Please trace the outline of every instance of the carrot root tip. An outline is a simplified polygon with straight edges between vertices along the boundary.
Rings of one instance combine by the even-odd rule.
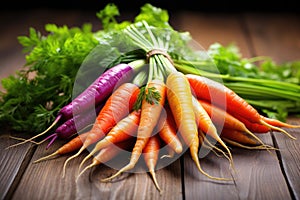
[[[226,144],[225,144],[221,138],[217,141],[226,149],[226,150],[228,153],[229,158],[229,162],[230,166],[234,169],[235,168],[234,165],[233,158],[231,153],[229,149]]]
[[[156,177],[154,170],[150,170],[149,172],[151,175],[153,180],[156,187],[159,191],[161,193],[162,192],[161,188],[160,188],[158,183]]]
[[[79,169],[77,170],[80,170],[85,162],[93,155],[93,152],[90,153],[90,154],[83,159],[79,166]]]
[[[279,150],[279,149],[269,145],[264,144],[264,145],[251,146],[245,145],[235,141],[225,138],[224,137],[224,141],[227,142],[227,143],[241,148],[249,149],[253,150],[251,149],[260,150]]]
[[[227,178],[217,177],[212,176],[207,173],[201,168],[199,159],[198,158],[197,154],[193,154],[195,155],[192,155],[192,159],[193,159],[199,171],[204,175],[213,180],[227,181],[231,181],[232,179]]]
[[[118,176],[122,173],[133,168],[134,166],[134,165],[130,163],[124,167],[118,171],[118,172],[111,176],[107,178],[103,179],[101,179],[101,182],[106,182],[111,180]]]
[[[51,140],[46,147],[46,149],[47,151],[50,147],[58,137],[57,133],[55,133],[49,136],[45,139],[42,141],[46,141],[50,139],[51,139]]]
[[[22,144],[24,144],[28,142],[36,143],[32,141],[34,140],[34,139],[39,137],[43,135],[48,132],[51,128],[55,126],[61,118],[62,116],[63,115],[58,115],[52,124],[44,131],[43,132],[36,135],[28,139],[23,139],[25,140],[21,139],[22,140],[23,140],[22,142],[12,145],[6,148],[7,149],[18,146]]]
[[[81,171],[78,175],[76,179],[76,182],[78,182],[79,178],[79,176],[80,178],[82,174],[86,171],[96,165],[93,163],[89,165]]]
[[[64,178],[65,177],[66,167],[69,161],[75,158],[80,155],[80,154],[85,148],[85,146],[81,146],[83,147],[74,155],[68,158],[64,163],[63,167],[62,178]]]
[[[15,147],[19,145],[24,144],[27,139],[16,137],[12,136],[8,136],[12,139],[18,140],[23,142],[20,142],[16,144],[11,145],[5,148],[5,150],[7,150],[13,147]],[[39,142],[31,141],[27,141],[37,145],[41,143]]]
[[[35,164],[36,163],[47,160],[59,154],[56,152],[55,152],[51,154],[46,156],[34,161],[33,163]]]
[[[263,120],[260,120],[260,122],[261,124],[266,126],[272,129],[272,130],[276,130],[283,133],[289,137],[294,140],[298,139],[297,138],[293,136],[283,129],[269,124]]]
[[[19,140],[20,141],[24,141],[28,139],[26,139],[18,137],[10,136],[8,136],[12,139]],[[39,144],[39,142],[31,141],[29,141],[35,144]]]

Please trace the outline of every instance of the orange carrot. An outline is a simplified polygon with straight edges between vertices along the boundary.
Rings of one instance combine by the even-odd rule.
[[[240,117],[239,119],[247,128],[249,130],[254,133],[266,133],[272,130],[271,128],[258,123],[253,123],[246,119],[247,118]]]
[[[214,124],[224,126],[224,128],[229,128],[235,130],[242,131],[248,134],[252,137],[256,139],[258,141],[263,145],[264,143],[255,135],[249,130],[247,128],[242,122],[224,110],[207,102],[202,100],[198,100],[206,111],[212,120]]]
[[[135,166],[139,159],[143,149],[146,145],[152,133],[158,122],[162,110],[165,102],[166,90],[166,86],[163,81],[157,79],[149,81],[146,87],[146,97],[142,101],[141,114],[140,121],[137,134],[137,139],[131,155],[130,162],[115,174],[105,179],[102,179],[102,181],[107,181],[112,179],[124,172],[131,169]],[[159,94],[160,98],[156,103],[150,102],[147,96],[150,92],[150,88],[153,92],[154,89]]]
[[[192,99],[192,103],[194,111],[196,117],[196,121],[199,129],[200,129],[205,133],[209,135],[222,145],[226,150],[228,153],[230,160],[230,164],[234,164],[232,162],[232,156],[230,150],[220,137],[216,128],[210,117],[206,111],[202,106],[200,102],[194,97]]]
[[[58,155],[61,155],[69,153],[79,149],[82,145],[84,140],[85,140],[88,135],[88,132],[79,135],[71,140],[67,143],[61,147],[53,153],[47,156],[41,158],[33,162],[36,163],[54,157]]]
[[[195,94],[198,99],[203,99],[210,102],[212,99],[213,101],[212,103],[222,107],[224,107],[224,99],[226,103],[226,110],[232,115],[238,119],[241,117],[248,118],[246,119],[254,123],[258,123],[266,126],[272,129],[272,130],[276,130],[281,132],[285,134],[292,139],[297,139],[284,130],[280,128],[267,123],[262,118],[258,111],[248,103],[242,98],[229,88],[217,82],[202,76],[191,74],[187,74],[186,76]]]
[[[63,171],[63,177],[64,175],[65,169],[68,162],[72,159],[76,157],[90,145],[96,142],[104,137],[116,124],[118,122],[127,115],[131,110],[133,106],[129,103],[134,102],[131,98],[137,98],[137,94],[136,90],[139,90],[138,86],[132,83],[124,83],[116,89],[108,99],[98,115],[92,128],[88,133],[89,133],[82,146],[77,153],[66,160],[64,164]]]
[[[174,117],[175,122],[182,137],[187,146],[189,146],[191,156],[195,163],[199,171],[208,177],[214,179],[220,180],[224,180],[224,178],[213,177],[202,170],[198,156],[199,144],[198,132],[198,128],[196,123],[196,119],[193,107],[191,89],[188,81],[186,77],[180,72],[173,72],[168,75],[166,84],[167,86],[167,97],[169,105]]]
[[[163,124],[158,126],[162,128],[159,131],[159,135],[161,139],[177,153],[181,153],[183,149],[181,142],[177,135],[177,128],[174,120],[173,115],[169,107],[169,106],[166,105],[165,108],[167,116],[166,117],[165,121],[163,121],[162,116],[160,120],[159,119],[159,124]]]
[[[240,143],[250,145],[255,145],[253,146],[259,145],[259,142],[253,138],[249,137],[249,135],[244,133],[244,132],[237,130],[226,128],[223,128],[220,136],[223,138],[226,138],[234,141]]]
[[[269,124],[273,125],[274,126],[288,128],[300,128],[300,125],[294,125],[283,122],[276,119],[269,118],[264,116],[261,116],[263,120]]]
[[[255,138],[251,137],[249,134],[245,133],[242,131],[227,129],[223,129],[221,133],[221,138],[227,143],[231,145],[236,146],[242,148],[250,149],[267,150],[277,150],[277,149],[269,145],[263,144],[262,146],[259,141],[255,140]]]
[[[146,164],[153,179],[155,185],[160,192],[161,192],[161,189],[158,184],[155,173],[155,169],[158,159],[160,147],[160,137],[159,139],[158,135],[155,135],[151,137],[150,137],[146,145],[143,150],[143,156]]]
[[[84,158],[79,167],[79,169],[80,169],[84,162],[92,156],[98,151],[112,144],[127,140],[135,135],[137,131],[140,119],[140,113],[141,113],[140,109],[137,111],[133,111],[127,116],[118,122],[109,132],[105,137],[98,142],[97,143],[93,150],[91,151],[89,155]]]
[[[100,163],[105,163],[109,161],[114,158],[123,151],[125,150],[129,150],[133,145],[135,140],[129,139],[118,143],[112,144],[114,143],[112,143],[99,151],[97,155],[93,158],[92,163],[82,170],[77,177],[76,180],[77,181],[82,174],[87,170],[93,167],[102,164]]]

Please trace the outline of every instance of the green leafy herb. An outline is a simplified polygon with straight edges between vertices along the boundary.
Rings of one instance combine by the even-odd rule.
[[[53,24],[46,24],[45,29],[50,33],[46,36],[42,36],[42,34],[31,27],[29,31],[29,36],[22,36],[18,37],[19,42],[23,45],[23,49],[26,54],[26,63],[23,69],[15,74],[3,79],[2,84],[5,91],[1,94],[0,107],[0,122],[9,124],[14,130],[21,131],[29,131],[35,133],[43,130],[54,117],[59,108],[71,100],[73,83],[79,68],[86,57],[98,43],[93,34],[91,25],[86,24],[81,28],[69,28],[66,26],[59,27]],[[52,101],[52,106],[47,108],[48,103]]]
[[[142,105],[142,101],[145,99],[149,104],[158,104],[159,100],[160,102],[161,97],[158,91],[157,92],[155,87],[151,87],[147,88],[147,92],[146,90],[146,86],[142,86],[144,87],[141,87],[138,97],[133,107],[134,110],[136,110],[140,109]]]
[[[158,93],[160,92],[157,92],[155,87],[151,87],[147,88],[147,91],[145,96],[145,100],[150,104],[158,104],[158,103],[161,98],[160,94]]]

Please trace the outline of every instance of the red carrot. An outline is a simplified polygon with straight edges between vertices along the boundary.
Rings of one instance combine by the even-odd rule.
[[[260,142],[259,142],[252,137],[251,137],[247,134],[244,132],[237,130],[226,128],[223,128],[220,136],[223,138],[226,138],[234,141],[240,143],[250,145],[255,145],[255,146],[260,144]]]

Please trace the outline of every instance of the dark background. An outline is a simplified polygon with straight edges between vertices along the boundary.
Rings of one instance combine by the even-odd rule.
[[[150,3],[155,6],[166,9],[170,12],[174,12],[180,10],[187,10],[207,12],[263,12],[299,12],[299,6],[295,5],[297,4],[295,0],[271,1],[256,0],[240,1],[217,1],[207,0],[203,1],[191,0],[176,1],[168,0],[150,0],[146,1],[140,0],[117,0],[113,1],[93,0],[39,0],[11,0],[9,1],[2,1],[1,10],[23,10],[40,8],[55,9],[78,9],[85,10],[98,11],[102,9],[107,3],[115,3],[118,7],[120,11],[135,11],[139,8],[146,3]]]

